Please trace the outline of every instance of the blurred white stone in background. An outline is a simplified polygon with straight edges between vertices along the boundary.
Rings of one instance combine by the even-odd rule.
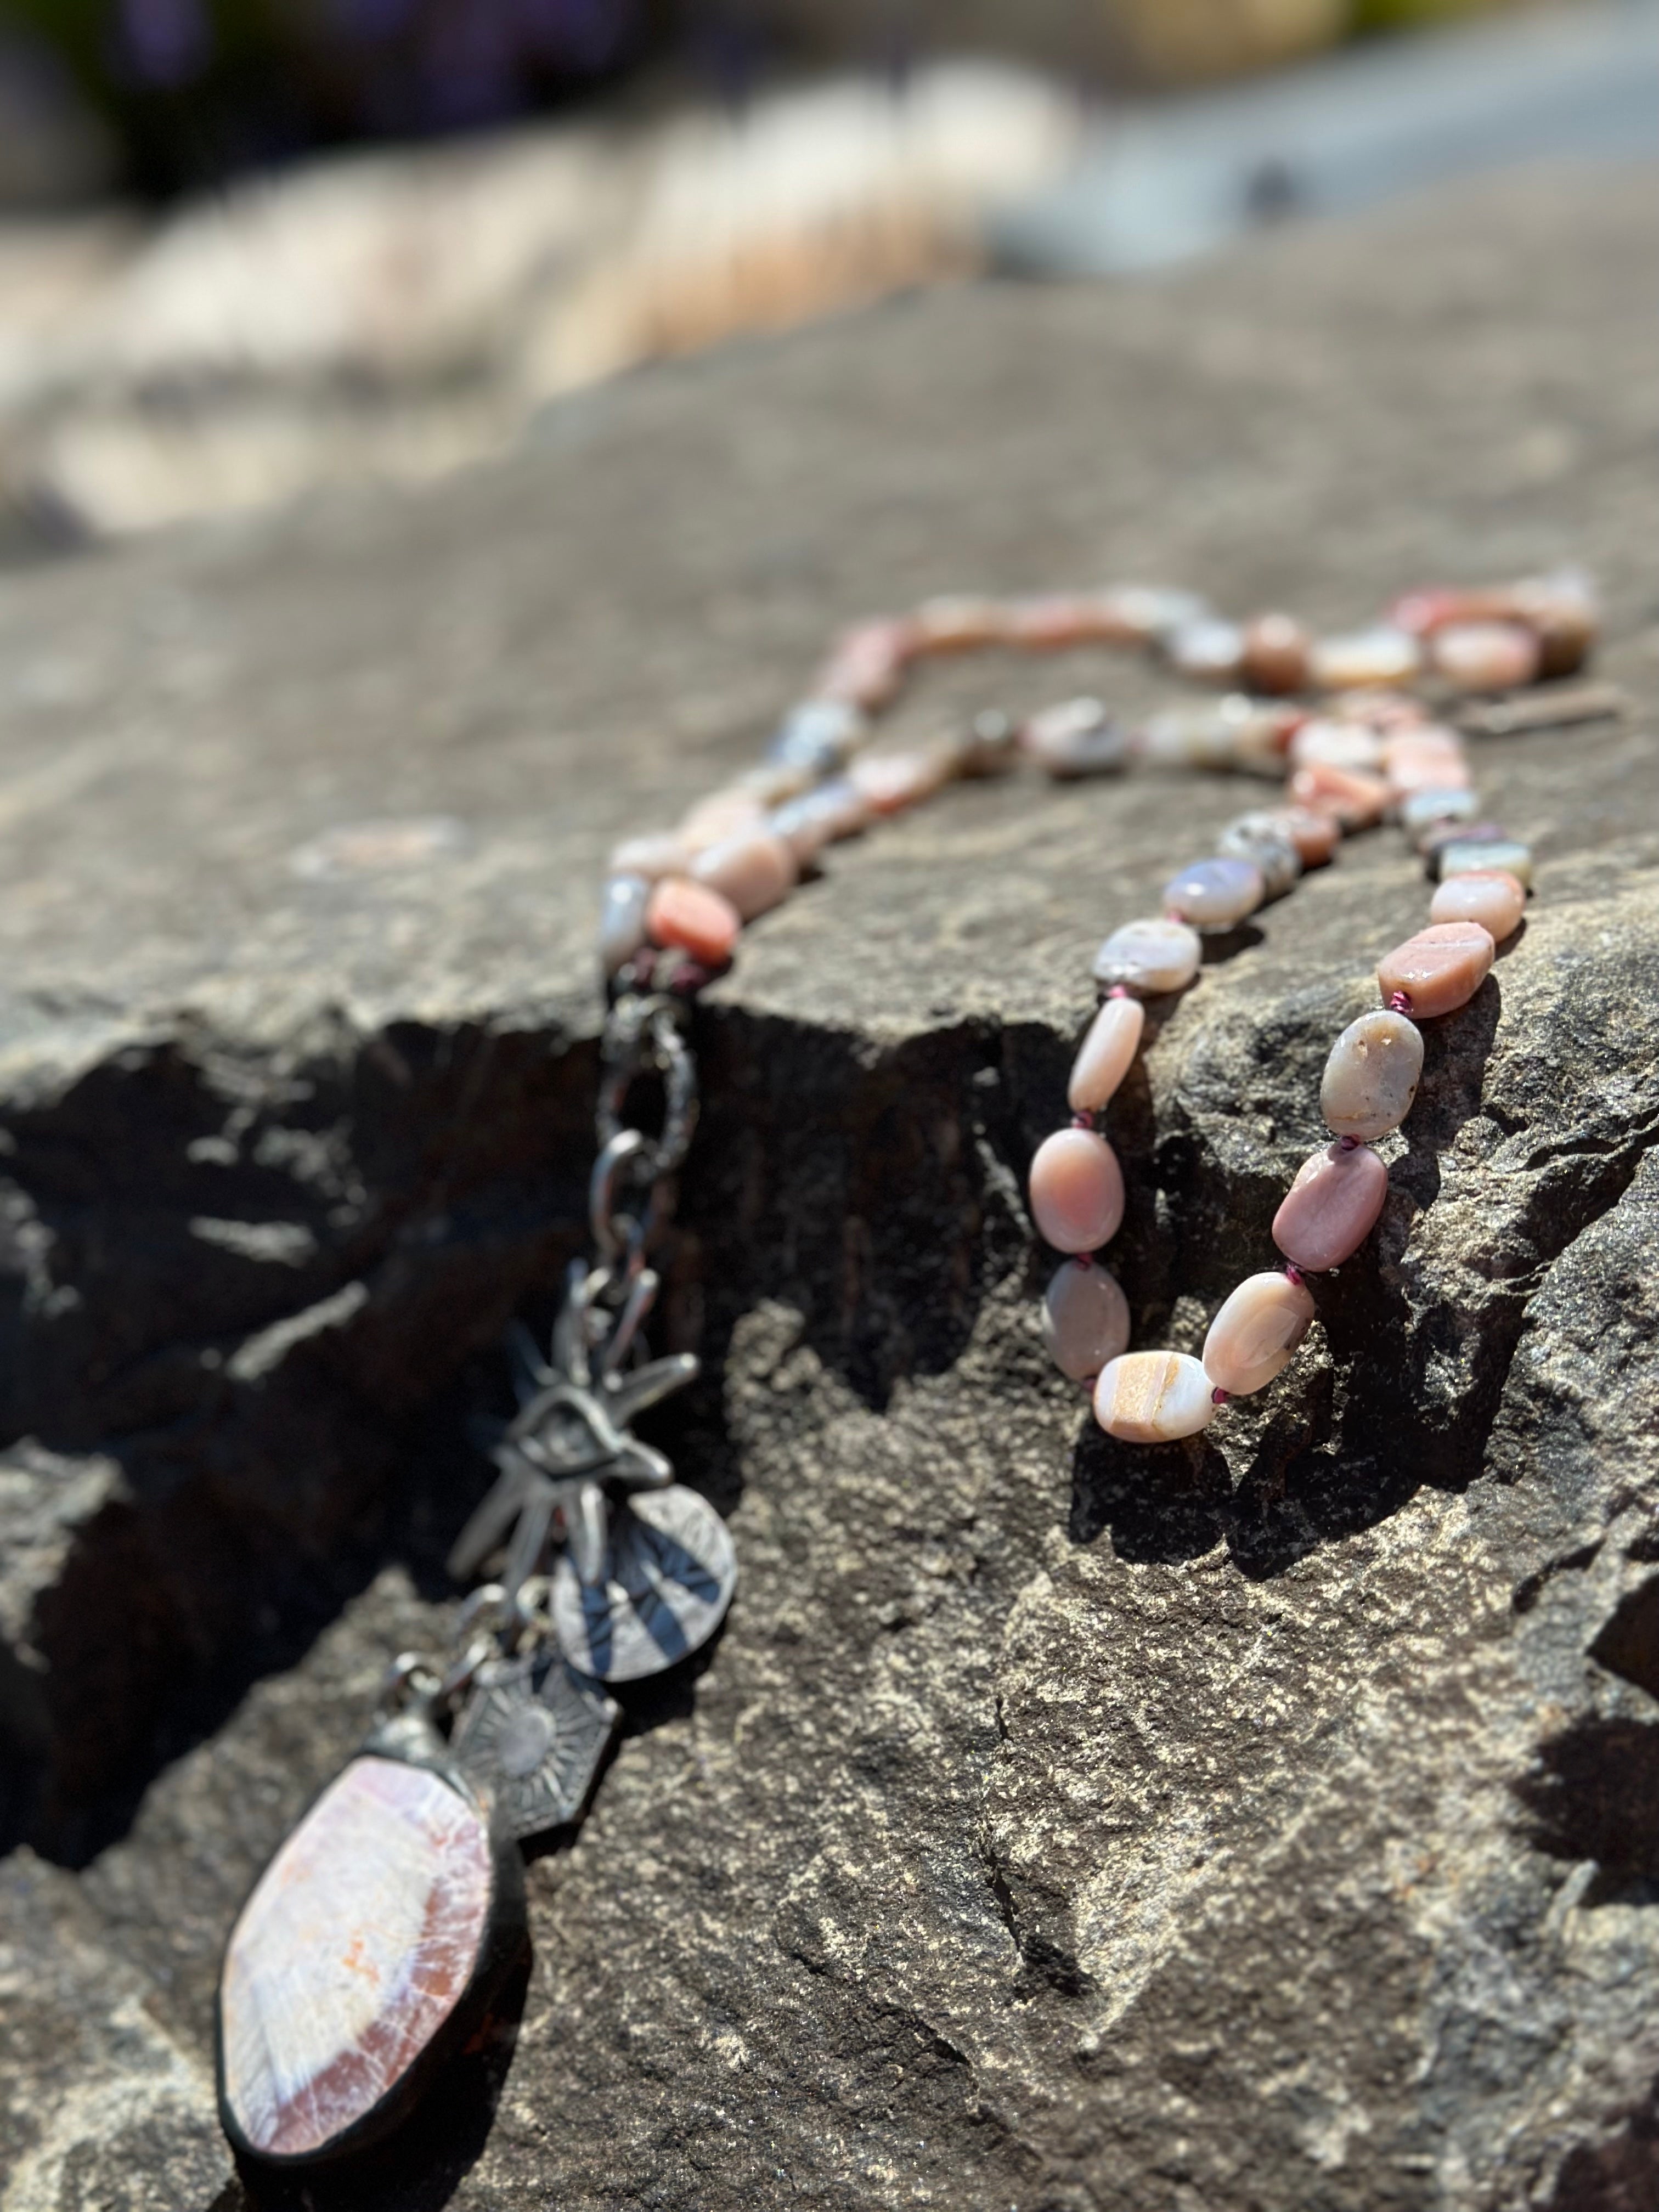
[[[975,270],[992,209],[1059,180],[1078,153],[1083,113],[1065,89],[1010,67],[960,63],[918,70],[900,87],[861,78],[770,94],[738,113],[691,112],[646,129],[569,125],[447,147],[334,160],[183,211],[112,260],[108,231],[74,229],[11,252],[54,305],[0,343],[0,475],[16,498],[71,511],[94,532],[131,531],[198,513],[262,503],[349,477],[428,477],[507,445],[549,398],[635,363],[749,331],[776,329],[899,287]],[[0,228],[0,287],[9,277],[7,232]]]

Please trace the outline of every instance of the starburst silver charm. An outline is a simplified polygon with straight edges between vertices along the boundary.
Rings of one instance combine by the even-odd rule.
[[[704,1643],[723,1619],[735,1585],[735,1555],[723,1521],[705,1499],[675,1482],[664,1455],[632,1436],[628,1424],[639,1412],[696,1378],[699,1362],[690,1353],[624,1365],[659,1284],[654,1273],[642,1269],[600,1344],[594,1344],[591,1276],[580,1262],[573,1263],[548,1364],[520,1337],[521,1410],[494,1447],[498,1480],[466,1523],[449,1557],[450,1572],[468,1580],[493,1551],[507,1547],[500,1583],[510,1596],[534,1573],[550,1540],[564,1544],[554,1584],[553,1622],[568,1659],[580,1672],[606,1680],[634,1680],[671,1666]]]

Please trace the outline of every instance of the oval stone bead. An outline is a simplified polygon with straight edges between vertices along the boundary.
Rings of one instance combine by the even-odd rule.
[[[1395,687],[1413,682],[1421,671],[1422,653],[1419,641],[1407,633],[1386,624],[1364,632],[1317,640],[1311,651],[1310,673],[1312,687],[1320,690]]]
[[[1432,1018],[1463,1006],[1476,993],[1492,967],[1496,945],[1490,932],[1476,921],[1462,920],[1431,925],[1385,957],[1376,969],[1379,987],[1386,999],[1402,992],[1408,999],[1414,1018]]]
[[[1073,1128],[1051,1134],[1037,1150],[1030,1169],[1030,1194],[1033,1217],[1041,1237],[1056,1250],[1071,1254],[1086,1254],[1109,1243],[1121,1223],[1125,1201],[1124,1179],[1115,1154],[1106,1140],[1093,1131]]]
[[[682,877],[664,878],[653,887],[647,910],[647,927],[652,942],[661,947],[678,947],[710,967],[723,967],[730,961],[741,931],[741,917],[727,898],[708,886]]]
[[[1290,781],[1289,792],[1293,802],[1311,811],[1327,814],[1348,830],[1370,827],[1381,821],[1391,799],[1389,786],[1379,777],[1361,771],[1344,769],[1327,763],[1312,763],[1297,770]]]
[[[1421,1075],[1424,1056],[1423,1037],[1412,1021],[1393,1010],[1380,1010],[1360,1017],[1341,1033],[1329,1055],[1321,1086],[1321,1109],[1328,1124],[1337,1134],[1371,1141],[1399,1126],[1410,1110]]]
[[[1437,887],[1430,907],[1432,922],[1470,921],[1481,925],[1499,944],[1517,928],[1525,909],[1526,890],[1517,878],[1504,869],[1483,869],[1450,877]]]
[[[1164,640],[1163,647],[1172,668],[1189,681],[1232,686],[1243,679],[1246,641],[1244,630],[1233,623],[1212,617],[1179,628]]]
[[[602,893],[599,943],[604,973],[612,975],[648,941],[645,916],[652,887],[644,877],[628,875],[610,878]]]
[[[1141,1042],[1145,1023],[1145,1007],[1133,997],[1109,998],[1097,1012],[1079,1052],[1072,1071],[1066,1103],[1073,1113],[1098,1113],[1109,1103],[1129,1070]]]
[[[1266,1386],[1288,1364],[1316,1318],[1314,1302],[1306,1287],[1279,1271],[1249,1277],[1230,1295],[1212,1321],[1203,1347],[1202,1365],[1212,1383],[1233,1395],[1249,1395]]]
[[[1455,623],[1436,629],[1430,644],[1431,658],[1436,672],[1459,689],[1474,691],[1509,690],[1530,684],[1540,676],[1542,656],[1539,639],[1531,629],[1513,622]]]
[[[1293,1265],[1310,1273],[1322,1273],[1341,1265],[1364,1243],[1379,1218],[1388,1194],[1388,1173],[1381,1158],[1366,1146],[1346,1148],[1339,1144],[1328,1146],[1304,1163],[1275,1216],[1272,1231],[1274,1243]]]
[[[913,619],[916,653],[941,653],[970,651],[1006,641],[1008,635],[1009,617],[1000,601],[980,597],[945,595],[928,599],[917,609]]]
[[[1060,1266],[1049,1284],[1042,1308],[1045,1345],[1055,1364],[1073,1381],[1092,1382],[1104,1367],[1127,1348],[1132,1327],[1127,1298],[1114,1276],[1093,1262],[1072,1260]]]
[[[267,2157],[301,2158],[320,2152],[372,2111],[416,2062],[465,1992],[478,1963],[493,1901],[494,1879],[486,1824],[475,1808],[433,1772],[368,1754],[356,1759],[328,1788],[271,1862],[238,1919],[226,1953],[221,1996],[224,2098],[248,2145]]]
[[[1430,787],[1413,792],[1403,800],[1399,810],[1400,823],[1409,841],[1421,850],[1421,840],[1437,827],[1473,819],[1478,802],[1474,793],[1467,788]]]
[[[1267,898],[1273,899],[1285,896],[1300,878],[1304,865],[1285,816],[1263,811],[1242,815],[1224,827],[1216,843],[1219,855],[1249,860],[1261,871]]]
[[[1101,595],[1102,613],[1117,626],[1105,634],[1112,641],[1145,645],[1162,642],[1180,630],[1212,617],[1213,611],[1201,596],[1179,588],[1147,586],[1121,586]]]
[[[1094,1410],[1098,1425],[1109,1434],[1125,1441],[1146,1444],[1171,1441],[1199,1433],[1208,1426],[1217,1413],[1212,1385],[1200,1360],[1165,1350],[1121,1354],[1103,1368],[1095,1389]]]
[[[1281,817],[1304,869],[1329,864],[1340,842],[1341,828],[1332,816],[1296,805],[1283,809]]]
[[[768,803],[753,791],[733,787],[714,792],[692,807],[683,819],[677,833],[683,844],[695,856],[714,846],[763,827]]]
[[[1455,738],[1431,727],[1400,732],[1388,741],[1383,754],[1383,775],[1393,793],[1399,797],[1425,788],[1466,788],[1472,781],[1465,749]]]
[[[1183,922],[1167,918],[1129,922],[1108,937],[1095,957],[1092,971],[1096,981],[1108,987],[1117,983],[1148,996],[1182,990],[1194,980],[1201,962],[1202,949],[1197,933]]]
[[[890,703],[899,690],[908,661],[918,648],[914,627],[904,618],[879,619],[860,624],[844,634],[821,673],[814,691],[817,696],[844,701],[871,713]]]
[[[1329,718],[1310,718],[1291,735],[1288,755],[1292,767],[1322,765],[1352,770],[1374,771],[1382,767],[1384,743],[1376,731],[1361,723]]]
[[[1115,772],[1123,766],[1127,755],[1127,734],[1099,699],[1086,696],[1056,703],[1033,714],[1019,731],[1019,745],[1056,781],[1067,781]]]
[[[811,698],[799,702],[787,714],[768,748],[769,759],[787,769],[798,770],[811,780],[823,779],[842,768],[866,738],[869,726],[862,712],[849,701],[841,698]]]
[[[1257,617],[1245,627],[1243,659],[1243,678],[1252,690],[1276,696],[1299,691],[1308,683],[1312,639],[1298,623],[1284,613],[1270,613]]]
[[[850,763],[848,778],[873,815],[896,814],[938,793],[951,778],[951,762],[943,749],[861,755]]]
[[[678,836],[662,834],[627,839],[614,848],[610,857],[610,871],[614,877],[636,876],[653,883],[666,875],[683,874],[690,864],[690,853]]]
[[[697,858],[691,871],[694,878],[725,896],[746,922],[781,903],[799,882],[799,868],[788,842],[769,829],[740,834],[709,848]]]
[[[1532,848],[1524,843],[1499,833],[1477,837],[1471,832],[1468,836],[1443,843],[1431,853],[1436,872],[1441,881],[1462,873],[1498,868],[1512,875],[1525,887],[1530,887],[1533,870]]]
[[[1170,880],[1164,891],[1165,903],[1173,914],[1200,928],[1229,929],[1260,907],[1267,894],[1262,872],[1250,860],[1224,857],[1194,863]]]
[[[787,844],[799,866],[806,866],[826,845],[855,836],[869,827],[872,812],[851,781],[839,777],[783,804],[770,816],[769,828]]]

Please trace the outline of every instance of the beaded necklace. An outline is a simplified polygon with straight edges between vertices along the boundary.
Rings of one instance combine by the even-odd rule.
[[[1463,732],[1564,724],[1617,711],[1615,696],[1595,685],[1499,699],[1583,667],[1598,628],[1589,586],[1569,574],[1488,590],[1414,591],[1370,630],[1317,640],[1283,614],[1234,625],[1188,593],[1146,587],[1008,601],[950,598],[848,632],[754,769],[694,807],[676,830],[618,847],[603,896],[600,941],[608,994],[589,1210],[594,1257],[572,1262],[549,1357],[522,1332],[514,1342],[520,1409],[494,1443],[497,1477],[450,1554],[458,1580],[496,1570],[464,1603],[449,1656],[400,1655],[388,1671],[384,1718],[274,1856],[232,1929],[221,1981],[217,2044],[220,2116],[239,2151],[273,2165],[306,2166],[352,2154],[393,2128],[484,2016],[526,1942],[520,1842],[579,1821],[622,1716],[607,1687],[661,1672],[708,1642],[732,1601],[737,1559],[722,1519],[630,1425],[638,1413],[696,1376],[695,1356],[647,1357],[641,1336],[660,1285],[651,1259],[668,1222],[698,1109],[690,1017],[701,989],[730,966],[744,927],[784,900],[830,847],[933,796],[955,779],[1006,775],[1026,759],[1062,781],[1150,763],[1287,778],[1282,797],[1226,824],[1213,852],[1170,878],[1161,912],[1114,930],[1092,963],[1104,996],[1077,1054],[1067,1091],[1073,1121],[1037,1147],[1028,1184],[1034,1226],[1060,1259],[1044,1299],[1043,1334],[1057,1366],[1091,1392],[1096,1419],[1114,1437],[1151,1444],[1192,1437],[1287,1366],[1316,1316],[1310,1282],[1356,1255],[1382,1212],[1388,1171],[1372,1145],[1407,1117],[1424,1062],[1420,1026],[1468,1003],[1524,913],[1532,854],[1478,812]],[[1098,1256],[1123,1219],[1124,1176],[1099,1121],[1140,1049],[1147,1006],[1195,982],[1207,933],[1226,933],[1334,856],[1342,838],[1393,816],[1436,881],[1428,926],[1379,962],[1380,1006],[1343,1030],[1327,1061],[1320,1106],[1334,1140],[1302,1167],[1272,1224],[1283,1265],[1240,1283],[1215,1314],[1200,1355],[1130,1348],[1128,1301]],[[1128,731],[1095,698],[1068,700],[1018,726],[991,713],[933,744],[884,752],[871,746],[873,720],[926,658],[992,645],[1041,650],[1104,644],[1144,649],[1217,696]],[[657,1101],[648,1130],[629,1118],[647,1091]]]

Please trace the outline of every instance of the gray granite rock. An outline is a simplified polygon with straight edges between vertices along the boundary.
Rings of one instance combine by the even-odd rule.
[[[1352,228],[1304,231],[1156,287],[945,295],[596,395],[512,465],[409,501],[349,499],[7,580],[0,600],[0,1123],[6,1133],[0,1633],[15,1852],[4,1869],[6,2212],[156,2203],[185,2208],[936,2206],[1033,2212],[1626,2212],[1659,2191],[1659,1507],[1651,1138],[1659,1126],[1659,769],[1653,750],[1651,175],[1540,179]],[[1347,623],[1419,574],[1513,572],[1572,557],[1603,575],[1626,724],[1481,744],[1482,786],[1540,854],[1534,913],[1471,1006],[1437,1027],[1376,1243],[1324,1285],[1309,1355],[1190,1450],[1136,1454],[1103,1441],[1042,1358],[1021,1174],[1059,1113],[1094,943],[1258,790],[1214,781],[965,787],[860,847],[764,924],[698,1019],[707,1095],[668,1303],[710,1370],[654,1431],[733,1520],[744,1577],[729,1628],[695,1677],[642,1692],[579,1839],[531,1868],[535,1963],[515,2043],[481,2051],[403,2144],[310,2193],[232,2172],[205,2092],[216,1952],[259,1862],[364,1729],[387,1654],[443,1632],[442,1552],[485,1479],[465,1425],[503,1400],[506,1318],[545,1322],[560,1261],[580,1241],[598,1020],[585,939],[601,853],[745,759],[837,620],[951,585],[1016,588],[1131,572]],[[1192,1347],[1317,1133],[1317,1072],[1376,954],[1421,921],[1419,868],[1381,833],[1222,946],[1112,1110],[1132,1196],[1120,1260],[1140,1334]],[[1063,665],[955,665],[919,688],[901,725],[1103,685],[1132,708],[1163,694],[1146,672],[1082,655]],[[354,840],[341,829],[386,818],[448,827]]]

